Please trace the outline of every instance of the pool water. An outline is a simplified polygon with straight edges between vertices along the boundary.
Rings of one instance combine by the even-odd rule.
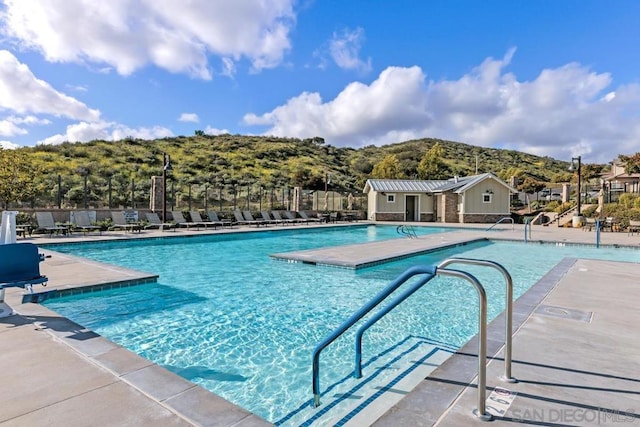
[[[316,344],[408,267],[417,264],[435,264],[451,255],[487,259],[502,263],[514,277],[514,294],[517,298],[565,256],[640,262],[640,251],[584,247],[482,242],[422,255],[357,271],[272,260],[268,254],[399,237],[394,227],[361,226],[336,229],[276,231],[180,238],[70,245],[56,245],[52,249],[161,275],[158,283],[61,298],[45,302],[49,308],[246,409],[277,423],[311,400],[311,355]],[[409,336],[420,336],[442,343],[445,348],[458,348],[477,333],[477,298],[474,290],[453,278],[438,277],[395,309],[366,333],[363,348],[363,362],[382,355]],[[322,354],[320,371],[323,391],[350,375],[353,369],[353,337],[355,330],[340,338]],[[504,310],[504,280],[498,271],[470,266],[464,269],[477,276],[487,290],[489,320]],[[418,235],[447,229],[416,228]]]

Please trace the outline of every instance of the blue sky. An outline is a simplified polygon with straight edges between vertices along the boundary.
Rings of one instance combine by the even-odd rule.
[[[513,149],[563,159],[582,154],[584,162],[608,162],[618,155],[640,152],[640,1],[630,0],[602,1],[578,0],[501,1],[251,0],[123,0],[102,2],[85,0],[0,0],[0,142],[5,148],[97,139],[146,138],[193,134],[196,129],[211,133],[271,135],[303,138],[321,136],[331,145],[356,147],[394,143],[422,137],[443,138],[481,146]]]

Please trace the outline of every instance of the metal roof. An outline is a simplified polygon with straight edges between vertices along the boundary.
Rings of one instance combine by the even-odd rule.
[[[485,173],[483,174],[466,177],[457,177],[447,180],[403,180],[381,179],[368,179],[363,192],[367,192],[367,187],[370,187],[373,191],[380,192],[391,192],[395,191],[400,192],[428,192],[433,193],[453,190],[458,193],[463,192],[480,182],[488,178],[494,179],[508,188],[513,192],[517,191],[508,185],[491,173]]]
[[[403,180],[381,179],[368,179],[365,188],[366,192],[366,186],[371,187],[373,191],[380,192],[386,191],[391,192],[395,191],[402,192],[434,192],[442,185],[448,181],[444,180]]]

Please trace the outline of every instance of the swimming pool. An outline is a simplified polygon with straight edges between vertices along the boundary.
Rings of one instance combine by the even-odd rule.
[[[489,259],[502,263],[514,275],[514,295],[519,296],[565,256],[612,259],[638,262],[640,251],[582,247],[484,242],[441,251],[357,271],[269,260],[270,253],[396,237],[395,227],[362,226],[327,230],[298,230],[136,241],[56,246],[52,249],[160,274],[159,283],[49,300],[48,307],[272,422],[281,422],[310,399],[311,357],[314,346],[352,313],[409,266],[417,264],[434,264],[452,255]],[[385,352],[408,337],[419,336],[443,343],[442,348],[457,348],[476,333],[477,305],[474,292],[465,287],[451,286],[451,279],[437,278],[392,312],[367,333],[363,356],[365,363],[375,357],[381,362],[394,356]],[[349,376],[353,368],[353,334],[346,334],[322,355],[321,381],[327,388]],[[487,289],[489,318],[493,318],[504,309],[504,281],[498,272],[470,267],[469,271],[476,275]],[[419,229],[419,233],[446,230]]]

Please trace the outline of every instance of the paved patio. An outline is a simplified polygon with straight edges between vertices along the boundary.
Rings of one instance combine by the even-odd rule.
[[[524,422],[539,425],[600,425],[614,421],[640,424],[640,346],[635,327],[640,321],[640,287],[636,284],[640,269],[639,264],[565,259],[515,304],[513,374],[520,382],[511,385],[497,380],[502,368],[503,318],[498,316],[489,328],[489,356],[497,355],[488,365],[487,395],[491,403],[502,395],[490,394],[495,386],[508,389],[509,406],[501,402],[493,424]],[[257,426],[269,423],[37,304],[22,304],[20,290],[9,289],[6,300],[18,314],[0,320],[0,361],[3,371],[0,393],[0,426],[175,425]],[[475,356],[476,342],[474,338],[455,355],[434,371],[410,393],[373,424],[383,426],[458,425],[483,424],[470,413],[476,404],[475,372],[477,368]],[[89,286],[124,286],[155,279],[153,272],[137,272],[58,254],[41,264],[42,273],[50,277],[49,289],[83,289]],[[595,232],[534,225],[529,241],[595,244]],[[69,241],[202,235],[203,231],[148,231],[140,234],[110,233],[97,235],[25,239],[38,244]],[[459,238],[483,236],[495,239],[524,240],[523,226],[500,225],[500,231],[485,232],[486,225],[466,226]],[[640,247],[640,235],[601,233],[601,245]],[[245,227],[241,232],[256,231]],[[238,232],[226,229],[215,232]]]

